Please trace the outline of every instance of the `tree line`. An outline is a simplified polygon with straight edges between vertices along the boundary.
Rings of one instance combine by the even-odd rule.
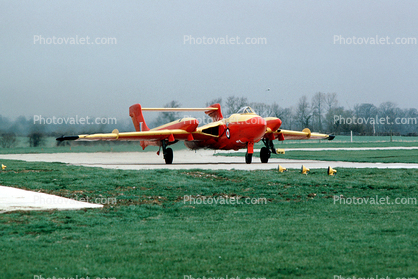
[[[339,105],[337,93],[328,93],[316,92],[310,100],[306,95],[299,98],[295,107],[282,107],[275,102],[268,104],[260,102],[249,102],[246,97],[228,96],[224,103],[222,98],[217,98],[210,101],[206,102],[206,106],[216,103],[221,103],[222,112],[225,117],[237,112],[242,106],[249,106],[253,108],[256,113],[263,117],[277,117],[282,119],[282,129],[292,129],[301,130],[305,128],[309,128],[313,131],[324,133],[333,133],[339,135],[346,135],[352,132],[356,135],[393,135],[418,136],[418,112],[417,108],[402,109],[392,102],[384,102],[377,106],[373,104],[367,103],[356,104],[352,109]],[[165,112],[160,114],[154,124],[154,127],[174,120],[180,118],[180,113]],[[176,101],[171,101],[164,107],[181,107],[180,103]]]
[[[377,106],[369,103],[356,104],[352,109],[339,105],[337,94],[317,92],[310,99],[305,95],[300,97],[296,105],[291,107],[283,107],[276,103],[249,102],[246,97],[229,96],[225,100],[220,97],[206,102],[206,106],[220,102],[224,118],[236,112],[243,106],[251,106],[261,117],[279,117],[282,121],[282,129],[300,130],[308,128],[315,132],[328,133],[339,135],[346,135],[352,132],[356,135],[395,135],[418,136],[418,112],[416,108],[401,109],[394,102],[384,102]],[[133,125],[129,118],[118,120],[117,124],[91,125],[44,125],[34,124],[33,119],[21,116],[13,121],[6,117],[0,115],[0,147],[11,148],[17,145],[18,137],[28,137],[27,142],[29,146],[38,146],[43,144],[45,135],[57,137],[61,135],[108,132],[117,129],[121,131],[133,131]],[[161,112],[154,121],[150,118],[147,122],[149,127],[155,127],[181,118],[181,114],[174,112]],[[182,107],[178,101],[173,100],[167,103],[164,107]]]

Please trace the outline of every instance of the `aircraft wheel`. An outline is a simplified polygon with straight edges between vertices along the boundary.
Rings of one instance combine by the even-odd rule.
[[[267,147],[262,147],[260,151],[260,159],[262,163],[268,163],[268,159],[270,158],[270,152]]]
[[[254,154],[250,153],[252,154],[246,153],[245,158],[245,160],[247,164],[251,164],[252,160],[252,155]]]
[[[173,150],[171,148],[167,148],[165,153],[164,155],[164,159],[167,165],[168,164],[172,164],[173,158]]]

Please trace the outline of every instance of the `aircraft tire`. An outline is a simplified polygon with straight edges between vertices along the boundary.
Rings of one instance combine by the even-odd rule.
[[[245,160],[247,164],[251,164],[252,160],[252,155],[254,154],[250,153],[252,154],[246,153],[245,158]]]
[[[260,151],[260,159],[262,163],[268,163],[268,159],[270,158],[270,153],[267,147],[262,147]]]
[[[164,159],[167,165],[168,164],[172,164],[173,158],[173,150],[171,148],[167,148],[166,151],[166,153],[164,155]]]

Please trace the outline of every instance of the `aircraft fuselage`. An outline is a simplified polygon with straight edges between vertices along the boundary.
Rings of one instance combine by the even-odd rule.
[[[241,149],[247,147],[247,143],[255,143],[261,140],[266,131],[267,125],[265,119],[256,114],[247,113],[249,114],[233,114],[228,118],[199,127],[197,129],[195,133],[193,133],[194,140],[190,141],[185,141],[186,146],[191,149],[210,148],[208,149],[235,150]],[[214,136],[208,139],[207,134]]]

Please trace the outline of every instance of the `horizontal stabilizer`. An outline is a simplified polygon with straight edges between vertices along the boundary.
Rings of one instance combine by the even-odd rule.
[[[165,111],[170,112],[187,111],[205,111],[218,110],[218,108],[213,108],[207,107],[209,108],[142,108],[142,111]]]

